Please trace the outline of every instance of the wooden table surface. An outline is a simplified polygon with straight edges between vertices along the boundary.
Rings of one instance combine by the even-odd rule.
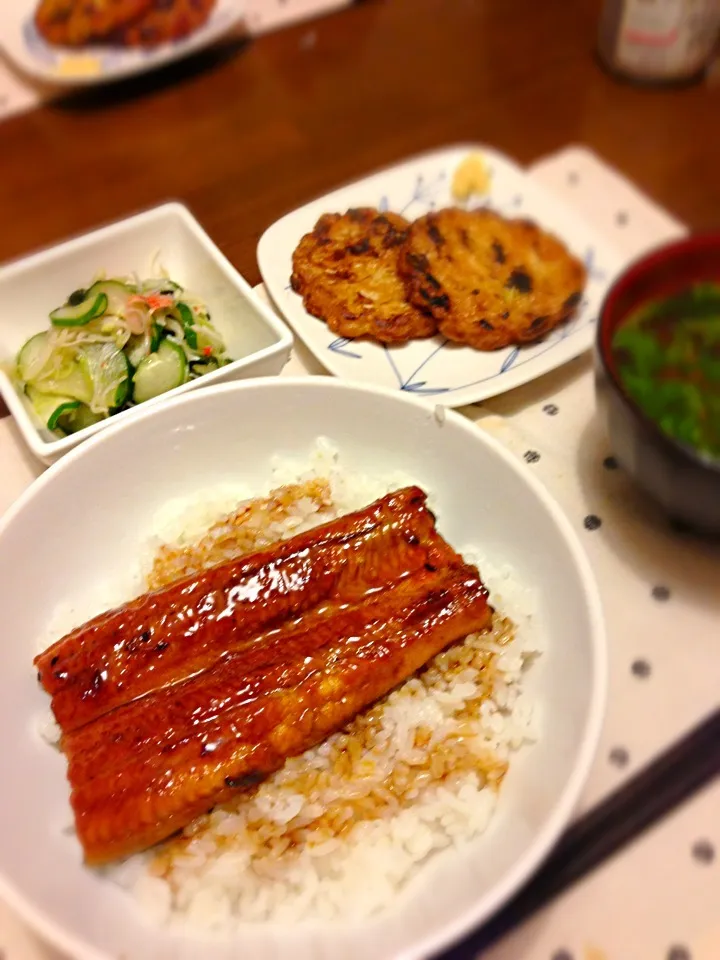
[[[211,55],[111,88],[93,90],[10,120],[0,126],[0,262],[169,198],[182,198],[249,281],[259,281],[254,248],[263,229],[284,212],[340,183],[418,151],[458,141],[485,141],[525,163],[573,142],[587,144],[631,177],[664,206],[695,228],[712,228],[720,218],[720,90],[706,83],[683,89],[644,89],[616,81],[600,69],[593,55],[599,4],[593,0],[369,0],[327,18],[287,29],[244,44],[238,39]]]
[[[220,247],[252,284],[259,280],[255,251],[259,236],[278,216],[330,188],[413,153],[452,142],[479,141],[492,144],[525,164],[571,143],[585,143],[635,181],[657,201],[695,229],[710,229],[720,222],[720,88],[706,83],[682,89],[645,89],[616,81],[598,66],[594,54],[599,2],[595,0],[367,0],[342,12],[248,42],[229,41],[221,49],[147,77],[63,99],[0,124],[0,262],[174,197],[187,203]]]
[[[223,251],[251,283],[259,282],[255,248],[264,229],[282,214],[335,186],[417,152],[455,142],[485,141],[526,163],[574,142],[588,145],[642,186],[652,197],[696,230],[720,225],[720,88],[707,83],[679,89],[642,88],[615,80],[598,65],[594,50],[601,0],[366,0],[331,16],[249,41],[234,37],[215,50],[153,74],[71,95],[0,124],[0,263],[168,199],[185,201]],[[0,418],[8,413],[0,400]]]

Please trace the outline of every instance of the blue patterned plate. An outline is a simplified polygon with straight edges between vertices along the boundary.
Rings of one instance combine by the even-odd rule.
[[[315,356],[334,376],[390,387],[454,407],[486,399],[527,382],[571,360],[592,346],[598,309],[608,287],[623,265],[620,255],[573,210],[504,155],[490,148],[479,145],[453,147],[416,157],[325,195],[278,220],[263,234],[258,247],[258,261],[263,280],[274,303]],[[442,337],[415,341],[396,347],[387,347],[371,341],[337,338],[325,324],[305,312],[301,298],[289,287],[292,253],[303,234],[311,230],[319,216],[326,212],[342,212],[353,206],[375,206],[400,213],[411,219],[453,203],[449,187],[456,167],[471,150],[481,150],[492,173],[492,187],[485,203],[506,216],[527,216],[562,239],[588,266],[588,280],[582,304],[575,318],[536,344],[486,353],[451,344]]]
[[[57,84],[84,85],[106,82],[141,73],[179,59],[208,46],[232,29],[242,18],[244,4],[238,0],[219,0],[207,23],[186,38],[151,49],[134,49],[105,45],[94,45],[76,49],[55,46],[45,41],[35,28],[34,15],[37,4],[36,0],[13,0],[12,8],[3,12],[3,27],[0,44],[13,62],[23,71],[41,80]]]

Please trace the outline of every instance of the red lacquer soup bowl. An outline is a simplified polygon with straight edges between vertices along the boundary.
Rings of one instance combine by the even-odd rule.
[[[614,284],[602,305],[597,334],[595,364],[598,407],[605,421],[614,454],[622,467],[665,511],[671,519],[700,532],[720,534],[720,460],[708,456],[664,432],[657,423],[645,414],[625,390],[613,358],[612,341],[615,331],[640,307],[651,301],[669,296],[700,282],[720,282],[720,233],[691,237],[656,249],[631,265]]]

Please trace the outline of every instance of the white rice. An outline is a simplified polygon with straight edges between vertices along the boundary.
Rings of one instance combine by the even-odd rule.
[[[437,656],[425,670],[360,715],[345,729],[287,764],[251,793],[198,819],[179,837],[105,872],[129,890],[151,919],[174,926],[230,934],[245,922],[358,920],[386,909],[417,871],[439,853],[482,834],[492,817],[502,780],[513,753],[537,737],[532,704],[522,690],[524,674],[539,650],[530,591],[516,584],[511,569],[494,566],[472,547],[465,547],[462,554],[479,567],[497,611],[492,631],[472,636]],[[318,478],[327,479],[333,503],[324,508],[309,498],[300,499],[272,535],[289,536],[356,509],[414,480],[405,476],[368,477],[343,469],[335,447],[321,439],[308,462],[275,461],[268,489]],[[174,541],[190,547],[220,518],[237,508],[238,499],[269,492],[225,488],[166,505],[158,517],[143,570],[147,576],[160,542]]]

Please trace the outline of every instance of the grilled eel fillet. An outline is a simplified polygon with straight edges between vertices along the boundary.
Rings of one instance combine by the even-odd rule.
[[[345,725],[361,710],[407,678],[447,645],[488,625],[491,615],[486,591],[475,568],[466,565],[437,534],[421,490],[409,488],[315,531],[317,541],[304,549],[310,558],[330,542],[349,544],[350,564],[342,560],[334,588],[301,612],[279,613],[263,619],[256,610],[274,602],[273,590],[247,602],[224,618],[234,625],[209,662],[207,641],[196,641],[202,626],[182,644],[193,666],[176,663],[175,678],[165,672],[163,685],[117,704],[89,722],[64,730],[62,743],[67,759],[77,831],[88,863],[99,864],[130,855],[170,836],[207,810],[279,769],[287,758],[305,751]],[[169,588],[151,596],[165,596],[165,606],[158,601],[156,631],[177,619],[170,603],[184,598]],[[388,527],[402,535],[406,548],[404,565],[389,548]],[[259,555],[265,560],[311,538],[305,534]],[[402,506],[418,513],[415,529],[402,526]],[[234,563],[211,569],[197,579],[211,582]],[[113,625],[113,635],[123,651],[123,623]],[[200,647],[200,668],[194,664],[194,642]],[[195,622],[203,623],[203,615],[195,605]],[[74,645],[82,643],[82,631],[74,632]],[[374,550],[373,535],[383,544]],[[354,569],[344,584],[343,572]],[[82,701],[81,686],[74,695]]]
[[[288,757],[301,753],[347,724],[358,712],[402,682],[447,645],[489,624],[490,612],[485,591],[474,567],[456,567],[433,572],[423,570],[367,599],[351,604],[333,602],[299,620],[258,636],[246,649],[221,661],[206,672],[128,704],[64,737],[77,831],[88,863],[97,864],[132,854],[170,836],[204,812],[280,768]]]
[[[357,512],[280,543],[267,550],[242,557],[143,596],[122,607],[99,616],[64,637],[35,659],[40,681],[51,697],[56,720],[66,734],[128,701],[208,668],[220,657],[240,648],[259,632],[332,599],[351,600],[423,568],[426,563],[437,566],[461,560],[436,531],[433,514],[425,506],[425,494],[418,488],[406,488],[390,495]]]

